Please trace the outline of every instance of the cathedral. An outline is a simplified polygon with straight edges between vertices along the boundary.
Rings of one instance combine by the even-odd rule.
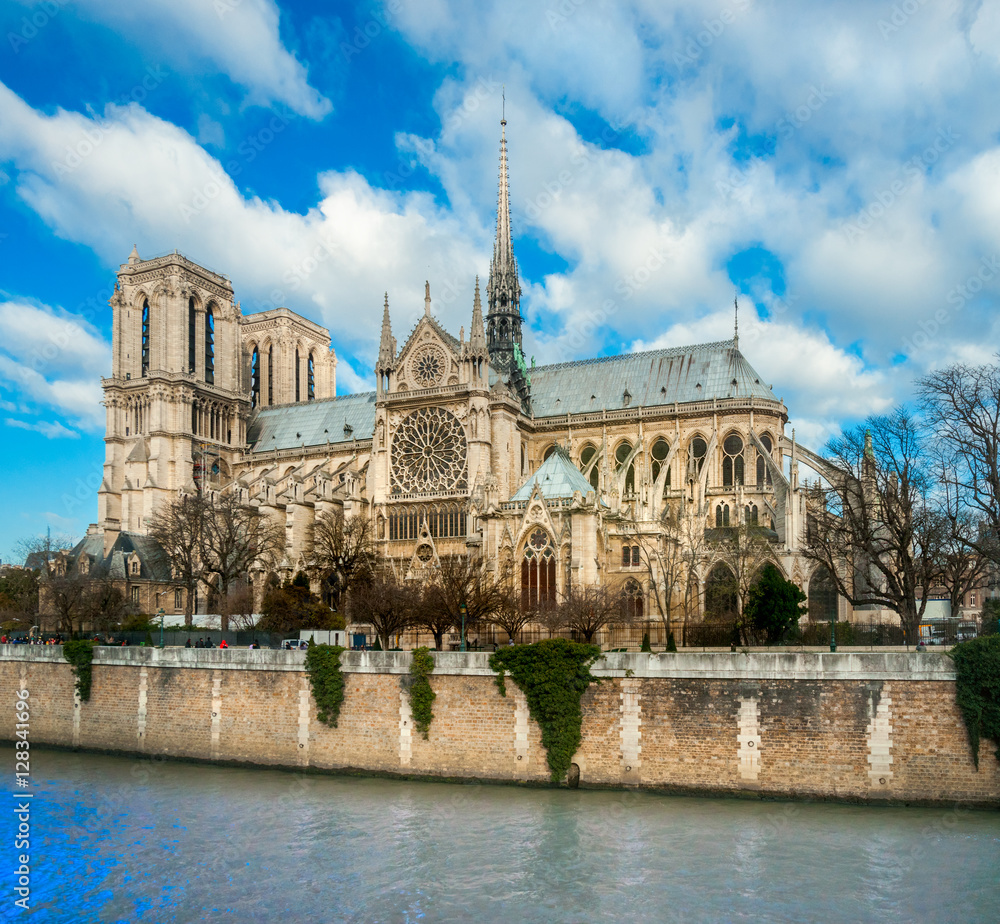
[[[662,615],[664,574],[661,559],[640,552],[669,536],[688,545],[684,581],[695,619],[702,618],[712,569],[720,567],[704,538],[727,527],[754,524],[771,542],[774,563],[809,594],[817,617],[830,618],[841,604],[801,554],[806,534],[807,485],[799,486],[799,460],[815,467],[822,462],[786,435],[788,411],[732,340],[537,366],[522,353],[522,294],[511,235],[505,119],[501,127],[496,236],[484,294],[477,279],[467,327],[454,336],[435,317],[430,283],[425,286],[423,313],[401,346],[394,335],[389,298],[385,296],[373,391],[336,395],[336,359],[327,330],[285,308],[244,314],[229,279],[176,253],[143,261],[135,248],[118,272],[113,299],[112,375],[102,381],[107,415],[105,464],[99,495],[99,521],[73,553],[133,579],[132,600],[145,611],[183,612],[182,591],[165,592],[170,576],[156,573],[143,533],[158,504],[180,492],[232,491],[283,523],[287,543],[280,561],[259,564],[256,579],[310,572],[311,524],[326,509],[370,517],[378,548],[412,579],[447,555],[482,553],[488,562],[510,563],[530,604],[555,601],[571,587],[598,584],[620,587],[651,620]]]

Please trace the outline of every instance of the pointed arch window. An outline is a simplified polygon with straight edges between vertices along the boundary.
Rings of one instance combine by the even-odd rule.
[[[726,438],[723,444],[723,462],[722,466],[723,486],[728,487],[744,484],[744,465],[743,452],[744,444],[742,438],[737,434],[733,433]]]
[[[273,374],[273,345],[268,347],[267,362],[267,403],[269,406],[274,404]]]
[[[141,376],[145,377],[148,375],[150,363],[150,309],[148,299],[144,299],[142,311],[141,330]]]
[[[260,358],[258,346],[254,346],[252,353],[250,373],[251,381],[251,408],[256,409],[260,402]]]
[[[761,487],[772,485],[772,478],[770,470],[762,454],[758,453],[756,467],[757,485]],[[759,440],[770,456],[773,449],[773,445],[770,436],[764,433]]]
[[[619,473],[623,470],[626,461],[632,453],[633,449],[632,445],[627,441],[623,441],[617,448],[615,453],[616,465],[616,469]],[[630,462],[625,473],[624,488],[624,494],[633,494],[635,491],[635,471],[634,462]]]
[[[209,384],[214,384],[214,314],[212,306],[209,306],[205,314],[205,382]]]
[[[307,400],[312,402],[315,398],[315,369],[314,356],[311,351],[308,356],[307,365]]]
[[[700,476],[707,454],[707,443],[703,437],[699,436],[695,436],[691,441],[689,445],[689,477],[696,478]]]
[[[196,370],[196,358],[197,354],[196,343],[196,333],[197,321],[195,303],[195,299],[189,297],[188,316],[188,370],[189,374],[194,374]]]
[[[644,614],[644,596],[642,587],[637,580],[631,578],[625,582],[622,588],[620,600],[622,613],[626,623],[642,619]]]
[[[716,528],[730,527],[730,509],[728,504],[719,504],[716,508]]]
[[[547,533],[541,529],[536,529],[531,534],[525,546],[521,566],[521,584],[522,606],[526,609],[537,609],[552,606],[556,601],[556,567],[554,549]]]
[[[597,454],[597,449],[593,446],[588,445],[583,448],[580,458],[581,464],[581,471],[585,471],[588,466]],[[598,489],[599,477],[599,465],[595,462],[589,473],[589,480],[595,491]]]
[[[748,504],[745,508],[745,519],[747,525],[755,526],[759,525],[759,512],[756,504]]]
[[[669,454],[669,445],[665,439],[661,437],[654,442],[651,451],[652,462],[651,469],[652,477],[654,484],[659,477],[663,466]],[[664,495],[671,484],[671,471],[669,466],[666,472],[664,484]]]

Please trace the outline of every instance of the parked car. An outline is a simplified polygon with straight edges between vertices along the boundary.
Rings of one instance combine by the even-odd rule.
[[[281,646],[281,650],[306,650],[308,647],[308,642],[300,639],[287,639],[282,641]]]

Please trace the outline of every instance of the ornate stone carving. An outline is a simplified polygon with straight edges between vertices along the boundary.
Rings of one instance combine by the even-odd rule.
[[[421,408],[406,416],[392,437],[392,493],[421,494],[446,493],[465,490],[467,486],[466,464],[467,460],[467,443],[463,427],[455,415],[442,408]]]

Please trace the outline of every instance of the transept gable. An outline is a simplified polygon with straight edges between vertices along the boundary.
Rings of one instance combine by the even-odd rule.
[[[459,384],[459,364],[462,352],[462,344],[446,331],[430,311],[430,301],[429,284],[426,284],[425,307],[424,314],[418,321],[398,355],[396,386],[396,391],[408,391]]]

